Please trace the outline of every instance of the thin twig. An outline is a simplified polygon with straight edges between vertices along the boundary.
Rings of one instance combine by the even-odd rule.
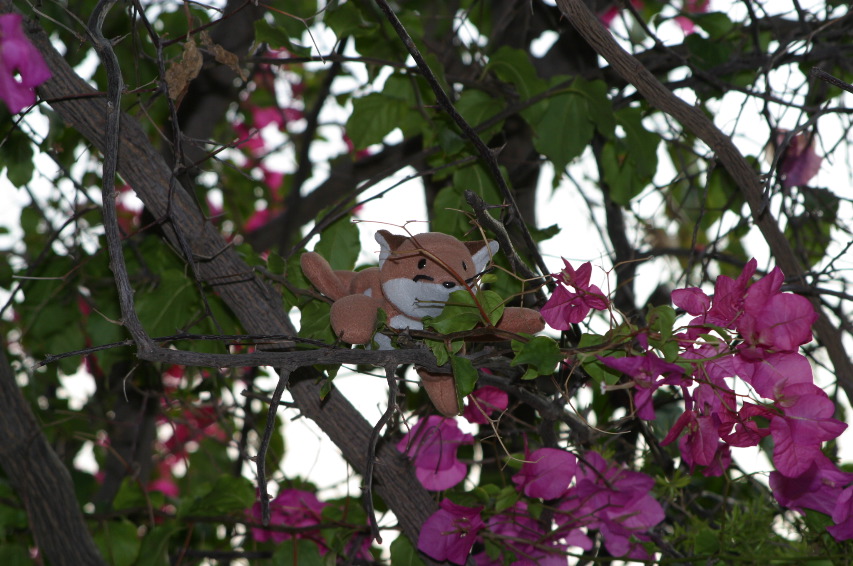
[[[108,80],[107,115],[102,185],[102,196],[104,213],[104,226],[110,260],[110,267],[113,272],[118,291],[123,323],[127,328],[134,340],[140,353],[153,350],[155,346],[139,321],[134,308],[133,293],[123,255],[115,202],[115,181],[119,149],[119,130],[123,81],[118,61],[111,44],[102,34],[102,28],[105,17],[116,0],[101,0],[96,6],[88,22],[88,27],[93,45],[99,54],[105,67]]]
[[[256,462],[258,478],[258,486],[262,512],[262,522],[264,526],[269,525],[271,516],[270,514],[269,497],[267,486],[265,464],[267,453],[272,436],[276,421],[276,415],[281,399],[283,392],[289,381],[290,374],[294,368],[287,366],[281,366],[279,379],[268,409],[268,414],[263,437],[260,444],[256,458]]]
[[[817,67],[813,67],[810,72],[810,76],[817,78],[842,89],[850,93],[853,93],[853,85],[847,83],[828,73]]]
[[[365,509],[367,513],[372,538],[381,544],[382,540],[374,510],[372,486],[374,467],[376,463],[376,449],[382,430],[390,420],[397,408],[396,400],[398,392],[398,387],[395,374],[396,364],[389,364],[385,366],[386,378],[389,387],[388,404],[385,411],[372,430],[368,445],[368,452],[362,489]]]

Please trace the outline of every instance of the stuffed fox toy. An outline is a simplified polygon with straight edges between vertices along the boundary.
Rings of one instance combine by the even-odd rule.
[[[452,292],[474,287],[478,278],[500,247],[496,241],[464,242],[443,233],[427,233],[409,237],[396,235],[381,229],[374,237],[380,246],[379,266],[357,272],[334,270],[322,256],[313,252],[303,254],[300,259],[303,273],[319,291],[334,301],[331,308],[330,321],[334,334],[349,344],[368,344],[374,339],[381,349],[391,349],[391,339],[381,334],[374,336],[379,308],[386,313],[388,326],[395,330],[423,329],[422,317],[439,315]],[[458,413],[455,385],[452,376],[445,374],[432,374],[419,368],[418,372],[432,401],[440,412],[449,415]],[[500,330],[535,334],[544,328],[544,321],[537,311],[519,307],[507,307],[497,326]]]

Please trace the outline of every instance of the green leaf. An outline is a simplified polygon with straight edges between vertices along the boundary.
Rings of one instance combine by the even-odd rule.
[[[134,298],[137,312],[140,320],[150,336],[155,337],[172,335],[186,327],[200,312],[200,308],[195,285],[182,270],[169,268],[160,272],[157,282],[150,286],[138,289]]]
[[[30,182],[34,170],[32,142],[19,128],[15,127],[5,133],[6,138],[0,146],[0,173],[2,173],[4,166],[9,180],[14,186],[19,187],[23,186]]]
[[[552,338],[545,336],[537,336],[527,342],[512,341],[512,348],[516,355],[510,364],[514,366],[528,364],[528,369],[522,379],[532,379],[542,375],[552,375],[556,370],[558,365],[565,357],[558,345]]]
[[[5,566],[31,566],[35,562],[30,558],[28,548],[20,545],[16,545],[9,543],[4,543],[2,547],[0,547],[0,562]]]
[[[684,43],[688,50],[691,62],[700,69],[706,71],[710,71],[716,67],[722,65],[730,60],[732,49],[728,42],[704,38],[699,35],[694,33],[686,37]]]
[[[624,352],[614,351],[604,349],[590,353],[579,353],[578,356],[581,362],[583,369],[599,384],[604,383],[608,385],[612,385],[617,384],[622,374],[617,370],[610,368],[599,362],[596,356],[610,356],[618,358],[624,357]],[[599,335],[584,333],[581,338],[577,347],[582,349],[591,348],[599,345],[604,342],[604,337]]]
[[[113,566],[130,566],[134,564],[138,556],[141,544],[137,531],[137,526],[126,520],[105,522],[104,528],[94,535],[94,540],[106,562]]]
[[[272,558],[272,562],[273,566],[324,566],[324,562],[322,556],[320,555],[317,543],[304,539],[289,539],[277,544],[277,548]]]
[[[464,90],[455,105],[456,109],[462,116],[472,127],[476,127],[490,118],[503,110],[503,104],[498,100],[479,90],[473,89]],[[479,135],[484,139],[489,139],[502,127],[503,121],[499,121],[488,129],[480,132]]]
[[[148,503],[148,499],[137,478],[126,477],[122,482],[120,488],[113,501],[113,507],[116,509],[122,509],[146,507]]]
[[[730,18],[725,13],[719,12],[709,12],[707,13],[700,13],[688,14],[687,17],[707,32],[711,39],[717,39],[724,36],[733,29],[734,25]]]
[[[694,540],[694,554],[699,555],[716,554],[720,549],[719,534],[710,528],[706,527],[698,531]]]
[[[370,35],[377,33],[379,27],[377,23],[366,20],[363,16],[362,12],[357,6],[358,2],[348,2],[340,4],[330,3],[324,16],[323,22],[334,31],[337,37],[344,37],[349,36],[358,37]]]
[[[219,477],[201,496],[197,496],[188,506],[183,506],[179,515],[201,515],[214,516],[242,512],[251,507],[255,500],[255,490],[253,485],[247,478],[234,476],[225,474]]]
[[[467,215],[461,211],[470,210],[463,196],[464,190],[470,190],[482,198],[486,203],[497,204],[503,200],[491,175],[480,163],[457,169],[453,174],[452,186],[443,188],[437,195],[433,205],[434,217],[432,226],[434,231],[450,234],[460,237],[469,231],[471,226]]]
[[[552,161],[557,172],[561,173],[570,161],[581,155],[591,140],[594,129],[593,124],[590,120],[587,102],[585,97],[577,93],[570,92],[564,94],[560,94],[550,99],[547,108],[540,122],[533,127],[536,134],[534,141],[535,148]]]
[[[514,506],[520,497],[519,494],[514,485],[506,486],[500,490],[495,500],[495,512],[499,513]]]
[[[459,406],[462,407],[462,400],[474,390],[479,376],[477,371],[469,359],[456,356],[452,356],[450,360],[453,373],[456,382],[457,394],[459,401]]]
[[[303,306],[301,310],[300,327],[298,333],[299,338],[319,340],[326,343],[334,343],[336,339],[330,323],[330,305],[324,301],[317,300],[310,301]]]
[[[662,344],[666,342],[672,337],[676,316],[675,310],[669,305],[659,305],[649,309],[647,317],[651,330],[661,335],[659,343]]]
[[[320,239],[315,247],[315,251],[324,257],[334,270],[353,270],[361,247],[358,227],[351,220],[350,216],[344,216],[333,223],[323,230]]]
[[[438,317],[424,317],[424,325],[432,328],[438,332],[445,334],[469,330],[484,322],[481,310],[488,316],[489,322],[493,325],[499,321],[504,309],[503,300],[498,294],[492,291],[481,291],[478,295],[473,295],[465,289],[451,293],[447,303]]]
[[[270,272],[276,274],[283,274],[286,269],[286,265],[284,259],[280,255],[273,251],[271,251],[267,258],[267,266]]]
[[[656,134],[648,131],[642,124],[643,113],[640,108],[628,107],[618,110],[615,114],[617,122],[625,131],[624,141],[628,151],[628,157],[634,165],[636,171],[640,181],[644,184],[650,182],[657,169],[657,149],[661,138]]]
[[[547,89],[547,83],[539,77],[530,59],[530,55],[525,51],[504,46],[490,55],[486,70],[492,72],[502,80],[512,84],[516,89],[521,99],[525,100]]]
[[[627,206],[633,198],[642,191],[643,185],[638,182],[635,169],[621,140],[616,140],[604,144],[601,154],[601,162],[603,173],[603,178],[610,190],[610,199],[622,206]]]
[[[419,556],[416,550],[406,536],[401,534],[390,544],[390,557],[392,566],[424,566],[424,563]]]
[[[580,76],[573,81],[572,88],[582,93],[586,99],[589,114],[588,118],[595,125],[597,130],[604,136],[609,139],[613,139],[615,135],[616,121],[611,101],[607,94],[607,86],[604,81],[598,80],[588,81]]]
[[[353,100],[353,110],[346,124],[346,131],[356,149],[363,149],[371,145],[381,143],[386,135],[399,126],[401,121],[407,110],[406,103],[377,93],[372,93],[366,96]]]
[[[135,566],[162,566],[169,563],[169,538],[179,530],[176,525],[157,525],[145,535],[142,541],[138,559]]]

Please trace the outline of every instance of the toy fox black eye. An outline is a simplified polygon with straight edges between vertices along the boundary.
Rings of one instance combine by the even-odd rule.
[[[449,281],[443,283],[443,286],[448,289],[455,287],[455,283]]]
[[[418,267],[419,269],[423,269],[426,267],[427,261],[426,259],[421,259],[418,263]]]

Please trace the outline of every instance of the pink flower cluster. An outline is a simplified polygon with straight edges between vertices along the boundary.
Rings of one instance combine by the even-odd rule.
[[[272,531],[254,526],[251,531],[254,539],[259,542],[271,541],[275,543],[279,543],[292,538],[298,539],[303,538],[316,542],[322,551],[327,550],[319,530],[309,529],[322,523],[322,512],[326,504],[318,500],[315,494],[307,491],[296,489],[283,489],[270,503],[270,525],[283,525],[306,530],[295,532]],[[261,523],[261,502],[256,502],[251,510],[252,517],[256,522]]]
[[[609,303],[606,297],[598,287],[589,283],[592,269],[590,262],[583,263],[576,271],[567,260],[563,259],[565,267],[561,272],[552,275],[559,285],[555,289],[551,296],[540,312],[544,320],[553,328],[559,330],[568,330],[572,324],[578,323],[585,319],[591,309],[604,310],[608,308]]]
[[[620,465],[607,463],[602,456],[594,452],[588,452],[580,463],[575,456],[565,451],[551,448],[541,448],[529,454],[518,473],[512,478],[517,489],[527,497],[544,500],[552,510],[553,520],[548,521],[532,516],[524,499],[509,508],[493,514],[485,521],[482,516],[483,508],[461,506],[445,498],[440,505],[440,509],[425,522],[418,543],[418,549],[436,560],[464,564],[475,543],[486,535],[515,557],[514,565],[529,565],[563,566],[567,563],[566,552],[570,547],[592,549],[592,542],[585,530],[596,530],[600,532],[607,550],[614,556],[644,559],[649,557],[639,542],[647,539],[646,532],[660,522],[664,516],[662,508],[649,493],[654,483],[653,479],[641,473],[628,470]],[[502,564],[505,556],[494,558],[484,551],[471,556],[477,566],[496,566]]]
[[[651,399],[657,388],[665,384],[681,387],[686,408],[662,442],[664,446],[677,440],[682,461],[692,469],[700,465],[705,475],[721,475],[731,462],[730,448],[755,446],[768,435],[774,440],[773,462],[776,469],[771,475],[771,487],[779,502],[794,509],[810,508],[826,513],[838,523],[829,530],[838,539],[853,538],[853,493],[843,488],[853,477],[838,470],[820,450],[823,443],[839,437],[847,425],[833,418],[835,405],[823,390],[814,384],[811,366],[798,348],[812,340],[811,326],[818,317],[809,301],[802,296],[781,292],[784,274],[777,268],[753,283],[757,263],[753,258],[737,279],[718,276],[712,298],[696,287],[673,291],[673,303],[694,317],[679,337],[680,357],[690,369],[659,359],[646,342],[644,355],[621,358],[601,358],[602,362],[634,378],[635,404],[638,418],[651,421],[655,417]],[[734,393],[736,379],[749,386],[750,395]],[[719,334],[718,339],[708,338],[713,331]]]

